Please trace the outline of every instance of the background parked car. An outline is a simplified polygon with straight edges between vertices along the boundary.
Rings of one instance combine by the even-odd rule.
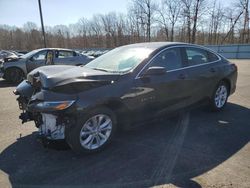
[[[24,79],[28,73],[38,67],[44,66],[47,65],[56,65],[60,64],[67,65],[84,65],[91,61],[93,59],[89,57],[81,54],[69,49],[51,48],[43,48],[45,49],[40,49],[34,50],[18,58],[14,61],[4,62],[1,67],[0,76],[1,76],[8,81],[13,83],[17,83]]]
[[[23,51],[16,51],[12,50],[9,52],[11,52],[18,56],[19,57],[20,57],[26,54],[27,53],[29,52]]]
[[[24,55],[28,53],[30,51],[21,50],[17,50],[14,52],[17,52],[19,54]]]
[[[1,64],[5,61],[11,60],[14,59],[18,59],[18,55],[15,53],[10,51],[2,50],[0,52],[0,64]]]
[[[83,50],[81,53],[81,54],[89,56],[96,58],[108,52],[110,50],[96,49],[97,50],[91,49],[93,50]]]

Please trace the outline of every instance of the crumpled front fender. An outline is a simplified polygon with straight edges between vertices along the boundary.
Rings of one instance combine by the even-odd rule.
[[[21,82],[17,87],[14,92],[14,94],[23,96],[29,99],[29,97],[30,99],[34,91],[34,89],[30,83],[29,83],[25,80]]]

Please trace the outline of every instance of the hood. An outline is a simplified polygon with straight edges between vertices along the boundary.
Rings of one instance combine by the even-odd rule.
[[[15,62],[20,60],[22,58],[18,57],[6,57],[5,59],[4,57],[4,62]]]
[[[34,84],[34,80],[35,81],[39,80],[40,81],[43,88],[51,89],[55,87],[72,84],[81,83],[101,83],[105,84],[110,83],[113,81],[115,81],[119,78],[119,74],[110,73],[102,71],[96,70],[91,69],[83,66],[79,66],[57,65],[52,65],[50,66],[44,66],[36,69],[29,73],[27,77],[28,81],[32,84]]]
[[[17,64],[21,63],[25,63],[26,62],[25,59],[19,58],[15,58],[17,59],[4,59],[3,67],[4,66],[6,68],[16,65],[18,65],[15,63],[19,63]]]
[[[19,57],[13,57],[15,58],[11,57],[5,57],[4,60],[5,63],[12,62],[23,61],[23,59]]]

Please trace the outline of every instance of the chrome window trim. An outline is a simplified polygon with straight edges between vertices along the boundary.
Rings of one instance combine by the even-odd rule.
[[[216,60],[218,61],[215,61],[203,64],[193,65],[181,68],[177,69],[175,69],[167,71],[165,72],[172,72],[180,70],[187,69],[191,68],[196,67],[207,65],[215,63],[216,63],[220,60]]]
[[[221,57],[216,53],[213,51],[205,47],[192,45],[179,45],[177,46],[171,46],[163,49],[153,56],[150,61],[143,66],[143,67],[136,76],[135,79],[141,78],[140,77],[140,75],[143,71],[155,58],[157,56],[161,53],[165,51],[166,50],[173,48],[188,47],[198,48],[199,50],[199,48],[210,52],[217,56],[218,60],[202,64],[188,66],[176,69],[170,70],[169,71],[167,70],[166,72],[174,72],[180,70],[182,70],[190,68],[202,66],[211,64],[216,63],[219,61],[221,61]]]

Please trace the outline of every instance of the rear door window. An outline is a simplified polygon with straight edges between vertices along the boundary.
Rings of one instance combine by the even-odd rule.
[[[218,61],[219,60],[218,56],[213,53],[208,51],[208,55],[209,61],[210,62]]]
[[[195,65],[204,64],[209,62],[207,51],[206,51],[202,49],[192,47],[188,47],[187,49],[186,47],[186,52],[188,63],[188,65]]]
[[[57,58],[62,59],[63,58],[67,58],[74,57],[74,52],[72,51],[59,50],[57,53]]]
[[[213,53],[206,50],[194,47],[188,47],[187,49],[186,47],[186,52],[188,64],[189,66],[196,65],[205,64],[211,62],[213,62],[219,60],[218,56]]]

